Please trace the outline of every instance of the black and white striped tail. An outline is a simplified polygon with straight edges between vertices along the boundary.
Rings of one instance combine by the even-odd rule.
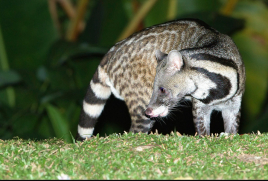
[[[98,67],[98,69],[95,73],[93,78],[91,81],[89,86],[85,97],[83,101],[83,106],[81,111],[80,118],[78,126],[78,132],[76,138],[77,141],[82,141],[92,136],[94,129],[96,123],[98,118],[102,112],[104,108],[106,102],[109,97],[110,97],[111,93],[110,87],[105,84],[105,82],[100,81],[104,79],[103,75],[106,75],[101,67]]]

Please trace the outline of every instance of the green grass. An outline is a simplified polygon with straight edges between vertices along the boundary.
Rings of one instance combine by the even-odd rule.
[[[71,179],[268,179],[268,134],[232,135],[225,137],[205,137],[201,138],[197,136],[182,136],[178,134],[167,136],[156,134],[130,134],[119,135],[114,134],[107,137],[95,137],[84,142],[80,142],[75,144],[67,144],[63,141],[59,139],[51,139],[39,141],[27,140],[16,138],[4,141],[0,139],[0,179],[58,179],[59,175],[64,174]]]

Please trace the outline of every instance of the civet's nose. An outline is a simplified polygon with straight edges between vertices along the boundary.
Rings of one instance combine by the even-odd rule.
[[[153,109],[151,108],[147,108],[145,112],[145,115],[150,118],[152,114]]]

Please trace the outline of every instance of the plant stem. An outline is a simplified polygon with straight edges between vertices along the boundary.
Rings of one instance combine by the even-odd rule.
[[[51,18],[56,29],[58,33],[58,35],[62,36],[61,33],[61,26],[59,20],[57,11],[56,2],[55,0],[48,0],[48,7],[50,12]]]
[[[71,18],[75,17],[76,13],[76,11],[72,4],[69,0],[58,0],[58,1],[68,16],[70,18]]]
[[[141,21],[146,15],[150,10],[156,2],[158,0],[147,0],[142,6],[139,10],[135,16],[132,20],[124,30],[122,34],[121,34],[117,40],[118,41],[123,39],[127,37],[133,33],[134,33],[136,29]]]
[[[68,41],[73,41],[73,42],[77,40],[78,35],[85,26],[83,19],[87,9],[87,5],[89,2],[89,0],[79,0],[78,3],[76,12],[75,16],[71,18],[71,20],[69,28],[67,30],[67,35],[66,37]],[[81,24],[82,22],[82,26]]]
[[[227,16],[231,15],[232,12],[238,1],[239,0],[228,0],[227,2],[221,10],[221,12],[222,14]]]
[[[169,0],[169,6],[168,4],[169,8],[168,6],[167,20],[172,20],[176,18],[177,6],[178,1],[176,0]]]

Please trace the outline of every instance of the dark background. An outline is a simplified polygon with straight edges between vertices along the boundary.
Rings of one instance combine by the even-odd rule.
[[[198,18],[204,21],[221,32],[230,35],[238,47],[246,67],[246,89],[242,103],[242,113],[241,124],[239,133],[250,133],[258,131],[268,132],[268,88],[268,1],[262,0],[160,0],[148,2],[144,0],[85,0],[75,1],[45,0],[29,0],[25,1],[17,0],[2,1],[0,3],[0,139],[10,139],[16,136],[26,139],[43,139],[53,137],[63,138],[70,143],[71,135],[76,136],[78,120],[83,99],[88,85],[101,59],[108,49],[118,41],[126,29],[130,27],[129,23],[136,19],[136,25],[125,34],[129,35],[134,32],[153,25],[180,18]],[[123,133],[124,130],[128,131],[130,124],[130,118],[125,103],[112,97],[108,101],[97,125],[94,134],[98,133],[103,136],[113,133]],[[194,135],[190,103],[186,103],[183,107],[179,107],[169,118],[157,122],[153,130],[157,129],[161,134],[167,134],[171,131],[178,131],[182,134]],[[211,133],[217,133],[223,131],[221,113],[215,112],[212,117]],[[137,20],[137,14],[149,4],[148,13],[145,13]]]

